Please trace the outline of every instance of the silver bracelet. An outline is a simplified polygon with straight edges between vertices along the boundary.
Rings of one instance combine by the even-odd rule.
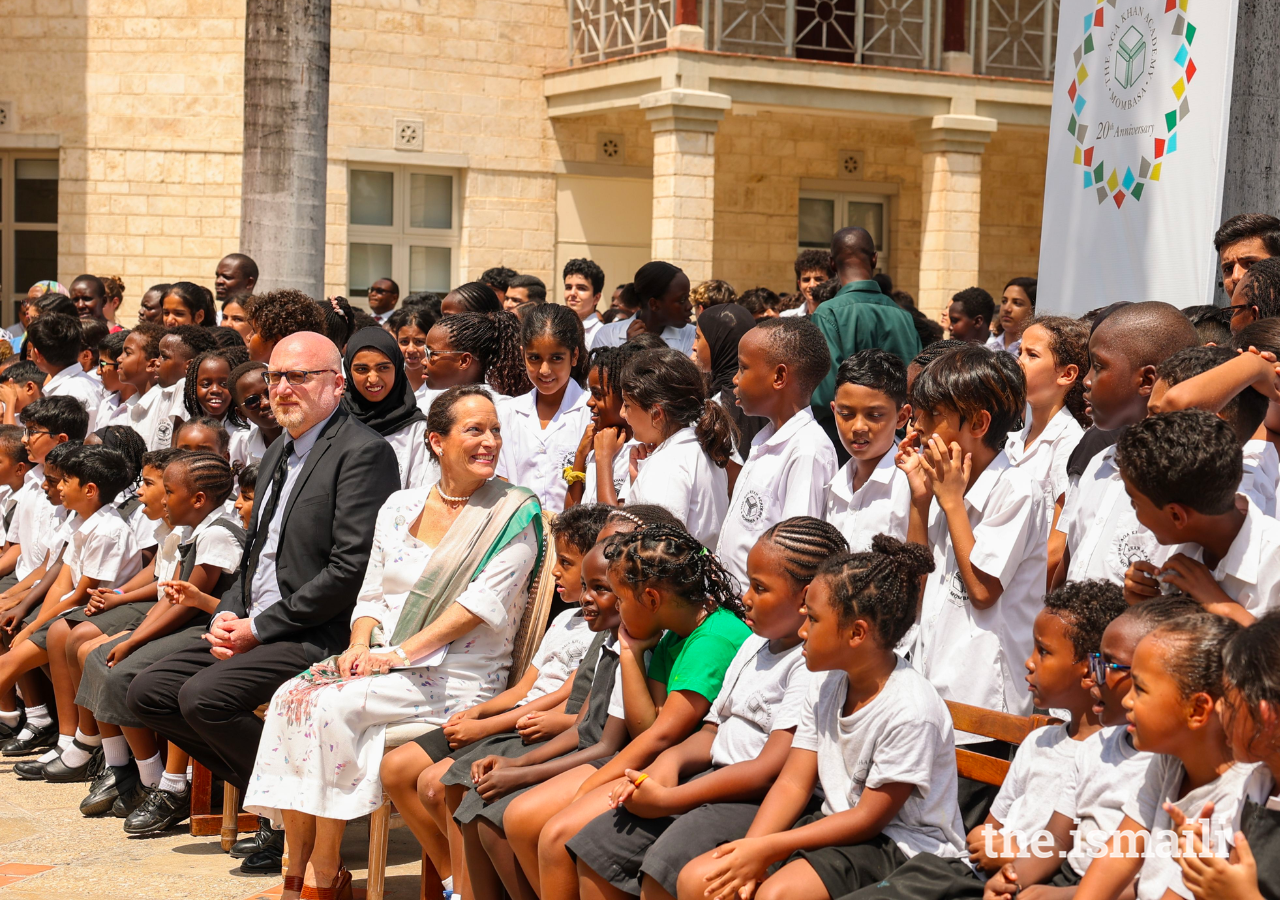
[[[402,647],[396,647],[393,652],[400,658],[405,666],[411,665],[411,660],[405,652]]]

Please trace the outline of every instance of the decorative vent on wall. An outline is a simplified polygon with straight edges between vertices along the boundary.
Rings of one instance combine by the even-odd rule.
[[[597,161],[604,163],[623,163],[625,159],[625,147],[623,135],[614,133],[598,133],[596,141],[597,149]]]
[[[13,100],[2,100],[0,103],[0,132],[10,132],[16,130],[16,115]]]
[[[838,176],[842,178],[863,178],[865,166],[865,152],[858,150],[842,150],[839,154]]]
[[[396,150],[417,151],[422,151],[424,147],[424,121],[417,119],[396,119],[394,129],[394,145]]]

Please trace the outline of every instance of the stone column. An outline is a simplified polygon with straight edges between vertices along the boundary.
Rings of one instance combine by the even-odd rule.
[[[935,318],[956,291],[978,284],[981,193],[981,155],[997,126],[996,119],[972,115],[949,114],[918,121],[915,127],[922,154],[922,196],[921,243],[918,307],[931,318]]]
[[[644,110],[654,132],[652,252],[653,258],[667,261],[682,268],[695,285],[712,277],[715,160],[714,140],[718,125],[731,105],[731,98],[726,95],[704,91],[672,89],[641,96],[639,107]]]

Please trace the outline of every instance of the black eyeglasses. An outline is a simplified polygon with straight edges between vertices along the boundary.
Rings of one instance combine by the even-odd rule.
[[[337,373],[334,369],[327,368],[318,370],[263,371],[263,378],[269,386],[277,386],[281,380],[285,380],[292,386],[299,386],[308,381],[311,376],[322,373]]]
[[[1106,662],[1103,658],[1102,653],[1092,651],[1089,655],[1089,665],[1090,673],[1095,682],[1099,684],[1105,683],[1109,672],[1123,673],[1131,671],[1132,666]]]
[[[265,394],[257,393],[244,397],[240,400],[240,404],[247,409],[255,410],[261,407],[265,399]]]
[[[110,362],[106,360],[99,360],[97,366],[99,370],[111,367],[117,367],[118,364],[114,362]]]

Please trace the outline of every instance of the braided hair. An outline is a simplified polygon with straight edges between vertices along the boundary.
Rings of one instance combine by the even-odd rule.
[[[454,350],[469,352],[480,361],[484,379],[499,393],[509,396],[519,396],[532,390],[523,359],[523,349],[520,339],[520,322],[511,312],[499,311],[488,313],[469,312],[443,317],[435,325],[448,331],[450,345]]]
[[[237,347],[220,347],[199,353],[188,363],[184,386],[184,405],[188,413],[193,417],[205,416],[205,410],[200,406],[196,390],[200,365],[210,358],[224,360],[228,367],[228,394],[232,397],[225,417],[231,424],[239,428],[245,427],[246,423],[240,415],[236,407],[232,375],[239,366],[249,362],[247,349],[242,344]]]
[[[656,524],[683,529],[683,523],[665,507],[655,504],[629,504],[624,508],[613,508],[606,520],[605,525],[622,526],[625,531],[630,531],[650,525]]]
[[[628,361],[644,349],[629,342],[620,346],[612,347],[599,347],[590,351],[587,371],[598,369],[601,388],[605,393],[621,400],[622,390],[621,375]]]
[[[221,506],[234,490],[235,482],[233,470],[231,464],[219,454],[207,451],[193,451],[176,458],[169,464],[169,468],[177,468],[179,476],[190,489],[204,492],[215,506]]]
[[[875,631],[882,648],[893,649],[905,636],[915,619],[920,577],[933,571],[935,565],[929,549],[919,544],[902,542],[883,533],[873,538],[871,551],[841,554],[824,562],[818,571],[817,577],[823,579],[830,590],[831,603],[842,626],[848,626],[857,618],[865,619]]]
[[[772,526],[762,535],[761,540],[766,540],[779,550],[783,560],[783,569],[792,580],[805,585],[812,581],[825,561],[839,554],[845,554],[848,550],[847,541],[837,528],[828,522],[809,516],[798,516],[787,519]]]
[[[688,605],[709,604],[727,609],[740,618],[746,618],[735,579],[725,570],[717,558],[695,538],[682,528],[653,524],[611,538],[604,551],[611,572],[637,588],[660,585]]]

